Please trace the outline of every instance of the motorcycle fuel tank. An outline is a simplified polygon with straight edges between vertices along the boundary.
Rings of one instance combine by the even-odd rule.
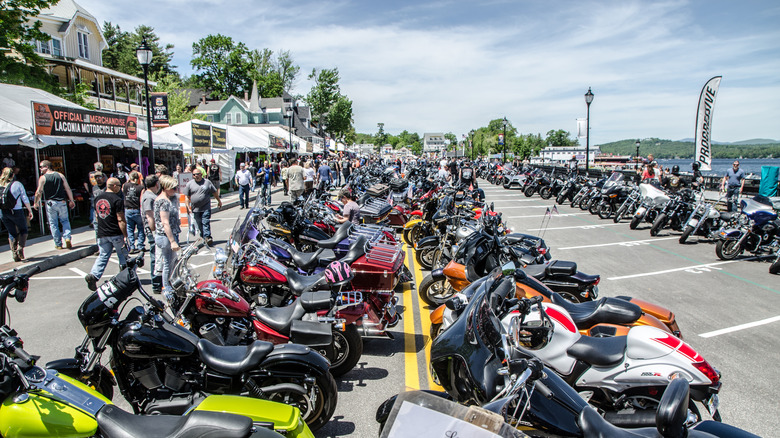
[[[155,327],[135,321],[125,323],[121,328],[118,341],[119,350],[125,355],[131,358],[161,358],[184,357],[195,353],[198,337],[179,325],[165,324],[160,327]]]
[[[249,284],[285,284],[287,281],[286,275],[282,273],[287,269],[282,266],[277,267],[273,266],[256,265],[254,266],[244,266],[241,271],[240,275],[242,282]]]
[[[198,283],[196,287],[199,292],[216,298],[216,303],[211,300],[200,298],[196,299],[195,304],[199,313],[218,316],[233,317],[244,317],[248,315],[250,310],[250,305],[244,298],[237,294],[232,292],[218,280],[208,280]]]

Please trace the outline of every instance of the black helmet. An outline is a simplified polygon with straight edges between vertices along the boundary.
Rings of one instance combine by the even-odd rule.
[[[679,174],[679,167],[678,165],[674,165],[672,168],[671,173],[676,175]]]
[[[692,164],[692,168],[694,171],[699,170],[700,166],[700,163],[698,161],[694,161]]]

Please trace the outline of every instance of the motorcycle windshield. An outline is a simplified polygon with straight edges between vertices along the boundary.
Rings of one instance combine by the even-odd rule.
[[[258,205],[256,200],[255,206],[243,217],[238,217],[231,232],[226,245],[227,249],[226,253],[227,257],[225,267],[227,272],[233,272],[233,267],[236,256],[243,245],[251,240],[255,240],[260,233],[258,227],[264,216],[264,210]]]

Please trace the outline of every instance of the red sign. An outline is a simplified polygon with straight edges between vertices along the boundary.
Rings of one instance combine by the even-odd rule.
[[[124,139],[137,140],[137,118],[133,116],[79,109],[33,102],[34,121],[36,134],[43,135],[102,138]]]

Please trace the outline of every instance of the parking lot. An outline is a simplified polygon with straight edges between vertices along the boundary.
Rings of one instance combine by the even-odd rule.
[[[482,182],[487,198],[504,217],[514,231],[543,235],[555,259],[576,261],[580,271],[603,276],[599,287],[601,296],[631,295],[665,306],[674,311],[685,340],[714,367],[722,372],[721,411],[724,421],[763,436],[775,436],[780,410],[773,392],[779,382],[776,371],[780,355],[780,281],[768,272],[768,261],[746,258],[725,262],[715,256],[714,245],[704,242],[680,245],[677,240],[680,234],[664,230],[656,237],[650,237],[647,225],[631,231],[626,220],[618,224],[567,206],[557,206],[557,214],[544,214],[554,201],[526,197],[518,191],[510,191]],[[404,319],[393,329],[394,339],[370,339],[364,341],[365,349],[358,366],[339,380],[339,402],[332,421],[316,434],[322,437],[339,436],[376,437],[375,410],[383,400],[403,390],[433,388],[427,369],[429,338],[428,310],[419,300],[413,287],[406,287],[401,296]],[[94,255],[42,273],[32,279],[27,303],[10,302],[11,324],[24,339],[27,351],[42,356],[42,361],[71,356],[85,334],[76,317],[78,306],[90,293],[83,279],[94,261]],[[246,212],[234,208],[215,213],[212,226],[216,245],[223,245],[236,218]],[[212,254],[205,252],[192,260],[204,279],[211,271]],[[407,251],[407,265],[420,283],[423,273],[414,262],[412,250]],[[118,263],[111,263],[104,278],[118,272]],[[148,282],[148,272],[139,270],[142,278]],[[122,404],[118,393],[113,401]]]

